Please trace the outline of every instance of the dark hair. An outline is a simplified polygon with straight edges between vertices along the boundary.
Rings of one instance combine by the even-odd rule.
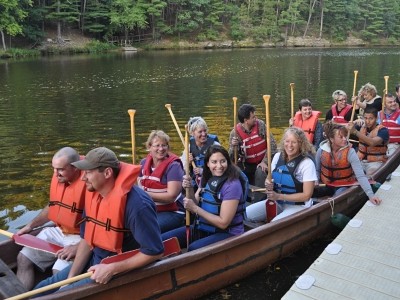
[[[238,118],[241,123],[245,122],[244,121],[244,119],[248,119],[250,118],[250,114],[255,112],[255,108],[253,105],[249,104],[244,104],[242,105],[241,105],[238,111]]]
[[[308,99],[304,99],[300,100],[299,104],[298,108],[299,106],[299,109],[300,111],[302,107],[312,107],[312,104],[310,100]]]
[[[385,93],[385,97],[393,98],[395,96],[391,93],[387,93],[386,95]]]
[[[348,132],[347,128],[344,126],[340,124],[332,122],[333,121],[327,121],[323,126],[324,133],[330,144],[331,144],[330,138],[331,139],[333,139],[336,131],[340,132],[342,135],[343,136],[347,136]]]
[[[378,115],[378,111],[375,107],[371,106],[367,106],[364,110],[364,116],[366,113],[373,114],[375,117],[376,119]]]
[[[240,170],[234,165],[232,163],[230,159],[228,151],[226,149],[219,145],[212,145],[207,149],[204,160],[204,165],[203,174],[201,180],[201,185],[202,187],[206,186],[207,183],[209,179],[213,176],[207,164],[209,161],[211,156],[215,153],[220,153],[224,156],[226,160],[228,165],[225,174],[228,178],[228,181],[235,179],[238,179],[240,176]]]
[[[398,92],[400,88],[400,83],[399,83],[397,84],[396,84],[395,88],[396,92]]]

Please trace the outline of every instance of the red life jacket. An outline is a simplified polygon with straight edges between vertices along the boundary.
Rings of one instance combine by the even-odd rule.
[[[337,104],[333,104],[331,108],[332,114],[333,115],[332,120],[333,122],[346,125],[350,121],[345,120],[345,117],[347,113],[351,110],[352,110],[352,105],[348,104],[339,112],[339,115],[337,112],[337,108],[336,110]]]
[[[95,246],[107,250],[120,253],[122,250],[122,245],[124,232],[130,232],[125,227],[125,211],[127,195],[136,181],[140,171],[140,166],[128,164],[120,162],[120,171],[115,181],[113,189],[108,193],[106,197],[102,198],[98,192],[86,192],[85,210],[86,212],[86,221],[84,237],[87,243],[93,247]]]
[[[302,116],[300,111],[297,111],[295,115],[293,125],[297,127],[302,128],[307,138],[310,142],[311,144],[312,142],[313,144],[315,131],[319,116],[321,115],[321,111],[312,111],[312,113],[311,117],[306,120],[302,120]]]
[[[365,160],[365,159],[369,162],[386,162],[387,160],[387,154],[386,156],[387,149],[387,145],[368,146],[368,145],[363,143],[360,141],[358,150],[357,154],[360,160]],[[376,137],[379,130],[380,129],[384,127],[383,125],[377,125],[367,136],[371,138]],[[363,126],[360,131],[362,134],[367,135],[367,128]]]
[[[172,153],[169,153],[169,156],[165,159],[152,171],[153,157],[149,154],[147,155],[146,160],[142,169],[142,175],[139,179],[140,184],[143,190],[151,192],[159,193],[163,193],[167,192],[167,184],[162,184],[161,180],[164,174],[171,163],[175,161],[181,162],[179,157]],[[174,211],[179,211],[179,208],[174,199],[173,198],[174,202],[170,203],[163,203],[155,201],[157,212]]]
[[[348,146],[341,148],[337,153],[325,151],[323,150],[321,154],[321,181],[329,186],[329,183],[342,184],[354,183],[356,180],[352,167],[348,159],[348,153],[351,147],[352,146]]]
[[[245,156],[245,162],[257,164],[261,162],[263,159],[267,150],[266,140],[259,135],[259,123],[257,120],[254,125],[249,134],[245,132],[241,124],[237,124],[236,129],[237,134],[239,135],[243,143],[242,148],[244,152]]]
[[[81,180],[81,175],[73,182],[71,184],[59,183],[55,174],[54,174],[51,181],[50,190],[50,196],[48,218],[61,228],[64,233],[73,234],[79,234],[79,226],[76,224],[81,220],[85,202],[85,196],[86,186],[85,182]]]
[[[388,128],[389,134],[389,143],[400,143],[400,125],[396,121],[399,119],[400,115],[400,111],[398,108],[388,119],[385,114],[381,111],[379,112],[380,116],[381,124],[386,127]]]

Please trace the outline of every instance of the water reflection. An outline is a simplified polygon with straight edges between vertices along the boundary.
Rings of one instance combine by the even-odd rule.
[[[374,83],[380,92],[384,86],[383,75],[390,75],[389,85],[394,89],[394,78],[398,78],[399,49],[257,49],[206,51],[178,51],[139,52],[132,55],[121,53],[91,56],[79,55],[75,56],[49,57],[19,61],[0,61],[0,193],[0,227],[13,229],[26,223],[25,215],[30,218],[34,212],[43,207],[47,201],[50,177],[52,173],[51,159],[54,152],[67,145],[77,148],[83,154],[97,146],[105,146],[114,150],[123,161],[131,162],[130,125],[127,109],[135,109],[137,160],[146,155],[144,143],[152,129],[163,129],[172,137],[172,150],[180,154],[182,147],[179,137],[164,105],[170,103],[178,123],[182,129],[189,117],[199,115],[204,117],[209,126],[210,132],[218,134],[223,145],[228,146],[228,136],[233,124],[233,96],[238,97],[238,105],[249,101],[257,107],[257,115],[264,120],[265,109],[262,94],[271,94],[271,124],[278,139],[287,124],[290,113],[290,92],[289,83],[294,82],[296,104],[302,97],[311,99],[315,107],[324,113],[332,104],[331,95],[334,90],[343,89],[351,94],[353,83],[353,70],[359,70],[358,86],[368,82]]]

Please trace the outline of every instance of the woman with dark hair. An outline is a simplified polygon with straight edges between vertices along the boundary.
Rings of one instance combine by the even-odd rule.
[[[331,196],[339,193],[356,182],[358,182],[372,203],[379,204],[381,201],[374,193],[363,170],[361,163],[355,151],[348,142],[347,137],[348,132],[347,128],[339,124],[329,121],[323,125],[326,140],[321,143],[320,148],[317,152],[316,157],[317,174],[320,181],[328,186],[324,187],[316,187],[314,191],[313,197]]]
[[[194,224],[191,227],[191,242],[189,246],[188,251],[194,250],[227,238],[233,236],[238,235],[244,232],[243,217],[245,206],[244,192],[242,187],[240,170],[232,164],[227,151],[221,145],[213,145],[208,148],[205,157],[205,162],[200,187],[194,196],[193,189],[190,178],[185,176],[182,184],[183,188],[190,188],[190,194],[183,200],[185,209],[196,215]],[[165,233],[162,236],[163,240],[173,237],[177,237],[180,243],[181,247],[186,247],[186,227],[181,227]]]

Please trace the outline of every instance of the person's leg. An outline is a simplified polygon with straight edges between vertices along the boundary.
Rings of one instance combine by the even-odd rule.
[[[365,172],[367,176],[368,177],[372,175],[383,163],[384,162],[369,162],[365,164]]]
[[[189,245],[188,251],[192,251],[203,247],[217,242],[233,236],[232,234],[226,233],[216,233],[211,235],[200,239],[195,241]]]
[[[18,278],[26,289],[31,290],[35,284],[35,280],[34,271],[35,265],[43,272],[48,268],[53,265],[57,258],[53,254],[41,251],[26,247],[24,247],[20,252],[17,257],[17,270],[16,274]],[[58,244],[60,245],[59,240],[59,234],[55,227],[50,227],[42,230],[37,236],[39,238],[43,240]]]
[[[273,222],[283,218],[300,211],[305,209],[307,208],[303,205],[293,205],[285,204],[284,206],[284,210],[275,217],[271,222]]]
[[[250,205],[246,207],[246,218],[248,221],[255,222],[261,222],[266,221],[266,200],[264,200]]]
[[[184,225],[184,219],[185,215],[173,212],[158,212],[157,215],[158,222],[160,227],[161,233],[167,232]]]
[[[61,239],[62,241],[62,246],[67,247],[71,246],[76,245],[80,242],[81,238],[79,234],[63,234],[60,229],[60,233],[62,237]],[[71,264],[73,263],[73,257],[72,260],[57,259],[52,268],[53,274],[54,274],[67,267]]]
[[[170,231],[166,232],[162,234],[162,240],[164,241],[168,239],[173,237],[177,237],[178,240],[181,248],[185,248],[187,247],[186,242],[186,227],[180,227],[182,228],[177,228]]]
[[[38,283],[34,288],[34,290],[41,288],[60,281],[67,279],[68,277],[69,272],[71,268],[71,266],[68,267],[63,269],[52,276],[45,279]],[[55,292],[60,288],[56,288],[36,295],[36,297],[45,295],[50,294]]]

